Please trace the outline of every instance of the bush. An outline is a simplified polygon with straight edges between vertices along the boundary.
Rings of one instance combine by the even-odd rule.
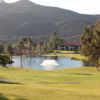
[[[8,63],[9,65],[13,63],[13,61],[11,61],[10,57],[7,55],[0,55],[0,65],[2,65],[2,67],[7,67]]]

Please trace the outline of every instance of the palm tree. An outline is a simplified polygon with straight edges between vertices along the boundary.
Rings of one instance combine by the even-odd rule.
[[[24,37],[24,39],[23,37],[21,41],[23,42],[24,46],[24,48],[23,48],[25,52],[26,55],[26,50],[28,42],[28,38]]]
[[[27,40],[29,47],[29,53],[31,59],[32,56],[32,51],[33,41],[31,37],[28,37]]]
[[[34,57],[36,54],[36,43],[33,43],[32,47],[33,46],[32,50],[33,50]]]
[[[24,44],[22,40],[21,39],[18,43],[18,47],[20,52],[20,57],[21,65],[21,69],[23,67],[22,60],[22,56],[23,52]]]

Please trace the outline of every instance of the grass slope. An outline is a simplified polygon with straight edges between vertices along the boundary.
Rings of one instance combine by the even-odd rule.
[[[39,71],[28,69],[23,69],[11,68],[5,69],[7,68],[1,68],[0,71],[0,100],[100,100],[100,72],[98,72],[95,68],[89,67],[88,68],[84,67],[82,68],[75,68],[59,70],[49,71]]]

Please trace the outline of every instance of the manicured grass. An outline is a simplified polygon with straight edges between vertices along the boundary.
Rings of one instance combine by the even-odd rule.
[[[1,68],[0,71],[0,100],[100,100],[100,72],[97,71],[96,68],[90,67],[83,67],[81,68],[70,68],[61,70],[45,71],[39,71],[28,69],[9,68]]]

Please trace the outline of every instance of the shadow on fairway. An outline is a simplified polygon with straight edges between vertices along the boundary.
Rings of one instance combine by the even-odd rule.
[[[4,94],[0,93],[0,100],[9,100]]]

